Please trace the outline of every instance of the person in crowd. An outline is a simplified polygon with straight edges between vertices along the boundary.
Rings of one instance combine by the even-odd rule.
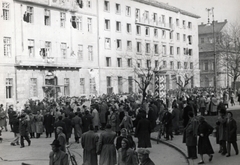
[[[41,115],[40,111],[37,111],[37,115],[35,116],[36,120],[36,131],[37,135],[36,138],[40,138],[40,137],[43,132],[43,122],[44,118],[42,114]]]
[[[121,143],[121,147],[118,151],[118,165],[138,165],[138,160],[137,155],[133,149],[129,146],[129,141],[125,138],[123,139],[122,139]]]
[[[63,128],[63,132],[66,136],[67,129],[66,131],[66,124],[61,120],[63,120],[63,116],[59,116],[57,121],[55,122],[53,126],[54,126],[55,138],[56,140],[58,135],[56,131],[57,127],[59,127],[59,126]]]
[[[26,114],[22,113],[24,114],[21,114],[21,118],[19,124],[20,141],[21,145],[20,148],[24,148],[25,147],[24,143],[24,139],[28,142],[28,146],[32,145],[31,144],[31,140],[29,139],[28,132],[28,123],[26,119]]]
[[[107,124],[106,114],[108,110],[108,107],[106,101],[105,102],[103,99],[102,104],[100,104],[99,110],[99,114],[101,126],[101,130],[104,130],[105,128],[106,122]]]
[[[93,117],[92,122],[95,132],[97,132],[99,128],[100,119],[99,118],[99,113],[97,109],[97,107],[95,104],[91,106],[92,110],[92,115]]]
[[[52,150],[49,155],[49,165],[69,165],[68,154],[62,151],[61,151],[60,147],[61,149],[61,145],[59,141],[57,140],[55,140],[50,144],[52,148]]]
[[[19,145],[19,140],[20,136],[19,131],[19,119],[17,114],[15,114],[13,115],[12,124],[12,131],[14,134],[15,139],[14,137],[14,139],[10,144],[14,146],[17,145]]]
[[[234,102],[235,95],[233,91],[231,92],[230,101],[231,105],[234,106],[235,104],[235,100]]]
[[[67,113],[65,113],[64,116],[65,116],[63,120],[64,124],[65,122],[66,130],[66,144],[69,144],[69,139],[71,138],[72,130],[72,121],[69,117]]]
[[[58,135],[57,141],[58,140],[59,141],[61,146],[60,149],[61,150],[64,152],[66,152],[66,136],[63,132],[63,128],[59,126],[59,128],[58,126],[56,130]]]
[[[75,112],[75,116],[72,120],[73,128],[74,128],[74,132],[75,142],[79,143],[79,139],[81,138],[82,132],[82,121],[81,116],[80,118],[77,112]]]
[[[227,157],[231,156],[231,144],[232,144],[236,154],[237,156],[239,153],[237,142],[237,124],[235,120],[234,118],[233,120],[233,113],[230,111],[228,111],[227,114],[226,131],[227,129],[226,135],[227,133]]]
[[[83,164],[96,165],[98,165],[97,150],[97,145],[99,137],[98,136],[94,131],[94,129],[93,125],[89,125],[89,131],[85,132],[82,136],[81,143],[83,150]]]
[[[169,140],[169,136],[171,137],[171,141],[173,139],[172,128],[172,115],[169,111],[168,109],[164,114],[162,120],[162,122],[165,128],[166,135],[165,139],[168,140]]]
[[[151,130],[153,131],[156,126],[157,114],[157,108],[154,104],[153,101],[151,101],[148,108],[149,108],[148,115],[148,120],[150,121],[151,125]]]
[[[213,154],[214,152],[211,143],[209,139],[209,135],[213,132],[213,127],[207,123],[204,117],[202,116],[199,117],[198,135],[199,136],[198,143],[198,154],[200,154],[201,161],[197,164],[204,164],[203,155],[203,154],[207,154],[209,157],[209,162],[211,162],[213,157],[212,153]]]
[[[218,100],[214,94],[213,93],[211,100],[210,113],[210,115],[217,115],[217,107],[219,103],[218,104]]]
[[[179,133],[179,125],[180,115],[180,111],[178,105],[179,104],[175,104],[173,105],[172,114],[172,122],[173,130],[175,134],[175,135],[179,135],[180,131]]]
[[[227,92],[228,91],[224,91],[223,96],[223,102],[226,108],[230,107],[228,106],[229,96]]]
[[[197,136],[198,126],[198,122],[196,118],[194,116],[193,112],[191,111],[188,112],[189,120],[189,121],[186,127],[185,127],[183,139],[183,142],[186,143],[188,154],[188,159],[197,159]]]
[[[200,109],[199,110],[202,116],[205,116],[206,106],[206,100],[204,96],[202,95],[200,95],[199,102],[199,107]]]
[[[46,111],[46,115],[45,113],[44,118],[43,124],[45,128],[46,138],[50,137],[50,139],[53,131],[54,118],[53,115],[51,115],[49,111]]]
[[[13,127],[12,120],[15,118],[14,115],[15,114],[17,113],[13,110],[13,105],[11,105],[13,104],[9,105],[8,112],[9,123],[11,131],[12,133],[13,131]]]
[[[120,129],[119,124],[120,126],[119,116],[115,107],[115,105],[112,105],[110,108],[110,114],[108,116],[108,124],[110,124],[113,131],[117,133],[118,136]]]
[[[126,128],[122,128],[121,131],[121,135],[117,137],[116,142],[116,149],[119,150],[117,149],[121,148],[121,143],[122,139],[126,138],[128,141],[128,143],[129,147],[135,150],[136,150],[136,145],[131,135],[130,134],[129,135],[127,130]]]
[[[114,144],[114,141],[116,137],[116,132],[112,131],[110,123],[106,125],[106,129],[102,134],[101,132],[97,147],[97,154],[100,154],[100,158],[99,165],[113,165],[117,163],[116,152],[116,148]]]
[[[0,107],[0,127],[2,131],[5,127],[5,131],[8,131],[7,126],[7,119],[6,121],[7,117],[6,113],[3,107],[3,104],[1,104]]]
[[[140,148],[139,150],[138,148],[137,154],[138,152],[138,157],[140,164],[141,165],[155,165],[155,163],[151,160],[149,156],[150,152],[148,149]]]
[[[127,111],[124,111],[124,116],[119,126],[121,128],[126,128],[128,132],[129,133],[130,133],[133,127],[133,125],[132,118],[129,116]]]
[[[148,148],[150,147],[151,149],[151,143],[150,139],[151,131],[151,124],[149,120],[147,119],[146,118],[146,111],[143,110],[141,113],[142,113],[141,118],[139,121],[135,131],[135,137],[139,138],[138,139],[138,148]]]
[[[84,133],[88,131],[89,130],[89,126],[92,125],[92,121],[93,117],[90,113],[88,109],[86,108],[84,113],[82,117],[82,133]]]
[[[220,153],[223,155],[225,155],[227,152],[226,143],[227,137],[226,130],[227,132],[226,126],[227,120],[226,111],[225,107],[221,109],[220,110],[220,116],[219,114],[218,119],[216,123],[218,126],[218,133],[219,143],[221,147],[220,149]]]
[[[237,96],[238,98],[239,106],[240,104],[240,91]]]
[[[188,113],[191,112],[193,112],[193,110],[191,106],[189,105],[187,101],[183,101],[183,107],[184,107],[182,116],[183,120],[183,127],[185,128],[187,125],[189,121],[189,117]]]

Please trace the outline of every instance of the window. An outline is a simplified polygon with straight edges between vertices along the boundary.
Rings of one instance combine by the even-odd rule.
[[[91,8],[91,0],[87,0],[87,4],[88,8]]]
[[[127,62],[128,67],[132,67],[132,60],[133,59],[129,58],[128,57]]]
[[[151,67],[151,60],[146,60],[146,67],[149,68]]]
[[[163,26],[165,26],[165,15],[161,15],[161,18]]]
[[[30,94],[30,97],[38,97],[37,84],[37,78],[30,78],[30,92],[29,90]]]
[[[110,38],[105,38],[105,49],[110,49],[111,47],[111,42]]]
[[[118,93],[122,93],[123,91],[123,79],[120,75],[118,78]]]
[[[107,67],[111,67],[111,57],[106,57],[106,65]]]
[[[142,65],[142,63],[141,59],[138,59],[137,62],[137,66],[139,69]]]
[[[157,24],[157,17],[158,19],[157,13],[153,13],[153,20],[154,24]]]
[[[64,27],[63,28],[65,27],[66,17],[66,13],[60,12],[60,27]]]
[[[163,61],[163,68],[167,68],[167,62],[165,61]]]
[[[204,38],[201,38],[201,41],[199,42],[204,43]]]
[[[180,55],[180,47],[177,47],[177,55]]]
[[[186,62],[184,62],[184,69],[187,69],[188,67],[188,63]]]
[[[158,29],[154,29],[154,37],[158,37]]]
[[[181,34],[177,33],[177,41],[180,41],[180,35]]]
[[[34,40],[30,39],[28,39],[28,51],[29,57],[34,57]]]
[[[113,91],[112,92],[111,81],[111,77],[109,76],[106,77],[107,85],[107,94],[111,94]]]
[[[191,29],[192,29],[192,23],[190,22],[188,22],[188,28]]]
[[[159,64],[159,61],[157,60],[155,60],[155,68],[158,68]]]
[[[116,30],[117,32],[121,32],[121,22],[117,21],[116,22]]]
[[[190,69],[193,69],[193,62],[190,62]]]
[[[136,9],[135,11],[135,15],[136,21],[138,21],[139,23],[140,19],[140,9]]]
[[[173,70],[174,68],[174,62],[172,61],[170,61],[170,69]]]
[[[177,64],[177,69],[181,69],[181,62],[178,61]]]
[[[150,35],[150,29],[151,28],[147,27],[145,29],[145,35],[148,36]]]
[[[163,55],[166,55],[166,45],[162,45],[162,51]]]
[[[176,26],[179,27],[179,19],[176,19]]]
[[[13,79],[11,78],[6,78],[6,99],[14,98],[13,97]]]
[[[186,24],[184,19],[182,23],[183,24],[183,28],[186,29]]]
[[[78,44],[78,58],[79,60],[83,60],[83,45]]]
[[[129,93],[131,93],[133,92],[133,80],[132,76],[129,76],[128,79],[128,85],[129,91],[128,89]]]
[[[173,32],[169,32],[169,37],[172,41],[173,37]]]
[[[105,30],[110,30],[110,20],[105,19]]]
[[[10,20],[10,10],[9,12],[10,8],[10,4],[6,2],[2,2],[2,7],[3,13],[2,18],[3,16],[3,20]]]
[[[131,33],[131,24],[127,23],[127,28],[126,26],[127,30],[127,33]]]
[[[27,10],[24,15],[24,21],[29,23],[33,23],[33,16],[34,12],[33,14],[34,10],[33,12],[33,7],[27,6]]]
[[[204,62],[204,68],[202,68],[206,71],[208,71],[208,62],[206,62],[208,61]]]
[[[116,12],[117,14],[121,14],[121,9],[120,4],[117,4],[116,2]]]
[[[183,48],[184,55],[188,55],[188,48]]]
[[[170,55],[174,55],[174,47],[172,46],[170,46]]]
[[[149,22],[149,12],[147,11],[145,11],[144,16],[144,22]]]
[[[162,30],[162,38],[165,39],[166,33],[166,31],[164,30]]]
[[[188,53],[190,57],[192,54],[192,49],[188,49]]]
[[[132,49],[132,41],[127,41],[127,50],[131,51]]]
[[[96,87],[95,78],[94,77],[89,79],[90,87],[90,94],[96,94]]]
[[[126,7],[126,16],[131,16],[131,7],[127,6]]]
[[[11,38],[9,37],[5,37],[3,38],[3,42],[4,46],[3,44],[4,52],[4,56],[7,57],[11,57]]]
[[[183,40],[185,43],[186,39],[186,34],[183,34]]]
[[[85,78],[80,78],[80,94],[85,94]]]
[[[93,46],[88,46],[88,57],[89,61],[93,61]]]
[[[159,52],[158,51],[158,48],[159,50],[158,44],[154,44],[154,52],[156,56]]]
[[[87,18],[88,26],[87,25],[88,29],[88,33],[89,31],[91,34],[92,30],[92,19],[91,18]]]
[[[82,17],[76,17],[76,28],[81,31],[82,29]]]
[[[105,0],[104,3],[104,11],[108,11],[109,13],[110,9],[110,6],[109,1],[107,1]]]
[[[46,9],[45,10],[44,19],[44,23],[46,26],[50,26],[50,10]]]
[[[192,36],[190,34],[188,37],[188,42],[190,46],[192,43]]]
[[[145,52],[146,50],[146,53],[150,53],[150,43],[146,43],[145,50],[146,48]]]
[[[45,41],[45,56],[50,57],[51,49],[51,42],[47,41]]]
[[[173,25],[172,24],[172,17],[169,17],[169,26],[171,29]]]
[[[69,78],[64,78],[64,96],[69,96],[70,94],[70,82]]]
[[[61,55],[64,59],[67,58],[67,44],[65,43],[61,43]]]
[[[122,67],[122,58],[117,58],[117,65],[118,67]]]
[[[136,34],[139,35],[141,34],[141,28],[138,24],[136,27]]]
[[[137,42],[137,52],[140,53],[141,51],[141,42]]]
[[[121,40],[119,39],[117,39],[116,42],[116,46],[117,50],[121,50],[122,46]]]

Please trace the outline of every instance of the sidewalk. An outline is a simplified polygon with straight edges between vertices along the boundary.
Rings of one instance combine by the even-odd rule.
[[[235,152],[232,146],[231,149],[231,155],[230,157],[222,156],[219,152],[218,154],[219,149],[219,145],[215,143],[217,142],[216,141],[215,137],[211,136],[209,137],[214,151],[213,158],[212,162],[209,162],[208,159],[208,155],[204,155],[204,160],[205,164],[218,165],[239,165],[240,160],[240,156],[239,155],[235,155]],[[185,143],[182,143],[183,136],[181,135],[175,135],[173,139],[174,140],[170,140],[166,141],[165,139],[162,139],[158,142],[163,143],[177,150],[184,155],[185,158],[187,158],[187,148]],[[198,155],[198,159],[192,160],[193,159],[188,159],[188,163],[191,165],[197,165],[200,160],[200,155]],[[158,132],[155,132],[151,134],[151,139],[155,141],[156,141],[157,133]],[[237,138],[238,147],[240,150],[240,135],[238,135]]]

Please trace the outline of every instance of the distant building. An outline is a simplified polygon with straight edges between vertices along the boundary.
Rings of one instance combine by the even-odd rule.
[[[198,27],[199,41],[199,53],[200,73],[200,86],[203,87],[214,87],[214,48],[213,31],[213,27],[211,23],[211,25],[203,24],[203,23]],[[227,19],[223,22],[219,22],[215,21],[214,26],[215,40],[216,48],[216,52],[215,50],[217,61],[218,61],[220,57],[220,53],[217,48],[218,48],[217,44],[218,44],[221,38],[223,32],[226,27],[227,23]],[[221,65],[217,64],[217,87],[227,87],[227,79],[226,68]]]

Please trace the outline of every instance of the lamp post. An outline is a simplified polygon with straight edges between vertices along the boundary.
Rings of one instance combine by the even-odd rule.
[[[214,55],[213,53],[214,57],[214,91],[216,94],[217,90],[217,61],[216,52],[216,48],[215,33],[215,28],[214,13],[214,9],[213,7],[211,8],[206,8],[206,9],[208,13],[208,25],[210,25],[210,15],[212,15],[212,19],[213,35],[213,50],[214,52],[213,51]]]

